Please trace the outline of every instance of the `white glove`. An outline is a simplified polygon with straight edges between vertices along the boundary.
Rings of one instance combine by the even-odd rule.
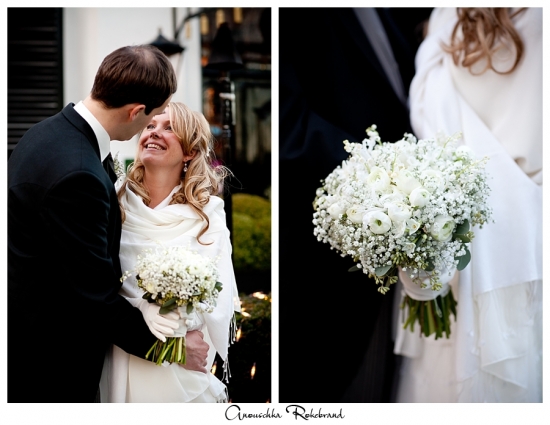
[[[155,303],[149,303],[146,299],[133,298],[128,300],[132,305],[140,310],[148,327],[153,335],[163,342],[166,342],[166,337],[174,336],[174,330],[179,328],[178,320],[180,319],[179,315],[176,310],[175,310],[163,315],[158,314],[160,306]]]

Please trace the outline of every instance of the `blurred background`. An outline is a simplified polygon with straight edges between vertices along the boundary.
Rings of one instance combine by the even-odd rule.
[[[233,259],[243,312],[237,316],[237,340],[229,350],[229,395],[232,402],[271,402],[271,8],[8,8],[8,158],[20,138],[33,125],[58,112],[69,102],[77,103],[89,94],[95,74],[103,58],[116,49],[125,45],[154,44],[170,58],[178,77],[178,90],[171,100],[182,102],[205,115],[214,134],[216,158],[234,172],[223,194],[233,245]],[[124,142],[112,141],[111,150],[126,166],[133,161],[137,139]],[[218,359],[211,371],[221,378],[224,364]]]

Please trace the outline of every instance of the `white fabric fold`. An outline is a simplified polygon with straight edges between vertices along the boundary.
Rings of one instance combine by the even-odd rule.
[[[431,17],[429,34],[417,53],[417,73],[411,86],[411,119],[415,135],[420,138],[432,137],[440,130],[450,135],[462,131],[464,142],[478,157],[489,156],[487,170],[492,191],[489,200],[496,221],[481,228],[474,228],[475,236],[470,248],[473,260],[460,274],[460,279],[453,291],[458,303],[458,318],[452,327],[450,340],[417,339],[414,350],[396,347],[396,352],[406,355],[412,354],[415,359],[405,359],[399,401],[538,402],[542,401],[542,341],[541,325],[542,291],[542,188],[539,184],[543,169],[526,171],[522,157],[541,156],[542,138],[542,110],[531,110],[529,105],[539,105],[538,97],[525,104],[514,101],[523,97],[525,92],[534,93],[542,86],[538,67],[542,57],[540,48],[541,34],[531,30],[540,27],[542,10],[529,9],[514,20],[526,46],[525,57],[517,70],[508,77],[489,72],[487,79],[494,78],[507,94],[505,106],[493,101],[493,93],[478,89],[476,102],[467,101],[462,94],[471,92],[470,84],[478,85],[478,80],[464,69],[457,70],[450,55],[442,51],[441,44],[448,42],[456,17],[454,9],[436,9]],[[442,358],[449,362],[436,377],[430,369]],[[518,138],[514,126],[525,129],[525,137]],[[528,152],[521,157],[522,148]],[[513,119],[521,116],[520,123]]]
[[[227,360],[230,341],[230,327],[235,311],[241,311],[231,258],[231,245],[225,219],[224,202],[218,197],[212,196],[204,209],[210,220],[209,230],[199,238],[205,245],[198,243],[197,236],[205,222],[186,204],[169,205],[172,195],[178,190],[179,185],[154,209],[145,206],[141,198],[129,189],[121,200],[127,216],[122,228],[120,256],[123,272],[133,270],[138,256],[144,249],[162,246],[184,246],[211,258],[220,257],[217,264],[223,288],[212,313],[195,313],[190,318],[192,329],[200,328],[205,335],[205,340],[210,346],[207,369],[210,370],[217,352],[223,360]],[[205,374],[187,370],[177,365],[160,367],[150,362],[129,355],[115,346],[107,357],[103,372],[101,388],[102,401],[123,402],[155,401],[162,402],[210,402],[221,401],[225,395],[225,385],[210,373]],[[143,294],[132,274],[123,284],[120,293],[127,298],[141,298]]]
[[[443,297],[447,295],[450,289],[449,282],[457,275],[458,271],[451,272],[447,270],[439,272],[439,280],[442,285],[441,290],[433,290],[430,285],[430,276],[427,272],[420,270],[416,274],[409,270],[404,271],[401,267],[398,272],[398,277],[402,284],[402,288],[405,293],[414,300],[423,301],[433,300],[439,296]],[[412,280],[419,277],[426,286],[427,287],[423,288]]]

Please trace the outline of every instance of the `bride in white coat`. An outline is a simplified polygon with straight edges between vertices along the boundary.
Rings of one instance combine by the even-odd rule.
[[[457,320],[453,323],[451,339],[422,338],[398,327],[395,352],[404,356],[397,401],[402,402],[542,402],[542,8],[522,9],[435,9],[430,19],[427,35],[416,56],[417,73],[411,85],[411,122],[417,138],[431,138],[440,130],[449,135],[462,131],[464,144],[480,157],[489,156],[487,168],[492,190],[489,202],[494,212],[494,222],[476,230],[471,246],[472,261],[450,284],[458,303]]]
[[[217,351],[227,366],[228,347],[233,336],[234,312],[240,309],[232,262],[229,231],[226,225],[223,199],[216,196],[226,172],[225,167],[213,167],[212,137],[208,123],[202,114],[192,111],[183,104],[175,102],[169,104],[164,112],[155,116],[140,136],[135,164],[131,168],[126,179],[116,182],[123,220],[120,255],[123,272],[133,270],[139,253],[145,249],[159,246],[185,246],[203,255],[219,259],[217,264],[223,288],[219,295],[217,305],[212,313],[193,313],[176,332],[200,330],[210,347],[204,371],[189,370],[176,364],[164,367],[128,354],[116,346],[112,346],[106,357],[100,386],[101,402],[226,402],[226,386],[210,372]],[[142,299],[143,292],[136,285],[135,276],[124,281],[120,292],[136,307],[146,301]]]

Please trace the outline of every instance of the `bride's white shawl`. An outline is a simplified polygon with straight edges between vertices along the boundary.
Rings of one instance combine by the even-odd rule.
[[[144,205],[142,199],[128,189],[121,202],[127,215],[122,227],[120,258],[124,271],[132,270],[138,254],[146,248],[152,248],[158,246],[187,246],[192,250],[211,258],[220,257],[218,267],[223,288],[219,296],[217,305],[213,312],[203,315],[205,323],[217,351],[224,360],[227,356],[229,324],[234,311],[239,311],[238,294],[231,259],[231,246],[225,218],[224,204],[223,200],[214,195],[203,209],[210,221],[209,230],[199,238],[205,245],[199,243],[196,237],[205,224],[199,216],[188,204],[177,204],[169,205],[173,193],[177,191],[177,186],[165,200],[153,209]],[[121,294],[131,298],[141,297],[144,293],[137,287],[134,276],[124,282]]]
[[[464,69],[459,70],[453,63],[450,55],[442,50],[441,43],[448,42],[456,17],[456,10],[436,9],[430,21],[430,33],[417,52],[417,72],[411,87],[411,122],[417,138],[431,138],[440,130],[449,135],[462,131],[464,143],[480,157],[489,156],[487,168],[492,190],[489,202],[494,211],[495,222],[474,230],[475,238],[471,244],[472,263],[460,273],[460,282],[453,289],[458,301],[458,318],[451,337],[452,350],[444,355],[451,355],[458,392],[457,401],[541,401],[540,368],[541,345],[542,265],[542,113],[541,97],[542,65],[541,10],[529,10],[517,19],[516,24],[525,42],[526,54],[520,67],[510,75],[500,75],[490,72],[481,77],[473,77]],[[415,358],[449,344],[446,340],[425,341],[399,329],[396,353]]]
[[[120,256],[123,272],[133,270],[138,255],[145,249],[160,246],[185,246],[201,254],[212,258],[219,257],[218,267],[223,288],[220,294],[213,312],[199,315],[206,328],[203,332],[209,336],[209,340],[222,359],[227,360],[228,351],[231,335],[231,324],[234,317],[234,311],[241,311],[231,258],[232,249],[226,224],[223,200],[213,195],[204,209],[210,221],[208,231],[199,239],[208,245],[199,244],[196,237],[205,223],[189,205],[183,204],[169,205],[172,195],[179,189],[178,185],[166,199],[153,209],[145,206],[141,198],[128,189],[121,201],[126,214],[122,229]],[[126,384],[133,359],[124,358],[114,350],[115,364],[109,366],[111,375],[106,378],[110,381],[105,391],[110,393],[108,401],[122,401],[128,399]],[[137,286],[134,274],[123,283],[120,293],[130,299],[142,298],[143,292]],[[182,394],[181,397],[191,398],[205,389],[209,385],[208,380],[199,379],[193,394]],[[177,366],[175,372],[180,378],[183,372],[188,372]],[[189,372],[200,378],[204,377],[200,372]],[[159,377],[168,371],[158,372],[154,375]],[[210,353],[209,358],[211,364],[214,353]],[[134,364],[142,360],[136,358]],[[156,366],[159,369],[169,369]]]

